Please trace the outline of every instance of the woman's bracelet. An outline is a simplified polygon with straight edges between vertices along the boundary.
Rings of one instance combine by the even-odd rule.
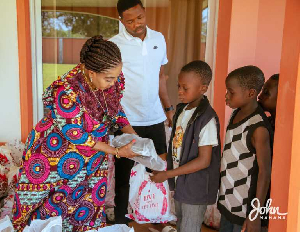
[[[115,154],[116,158],[120,159],[119,158],[121,157],[117,154],[119,154],[119,148],[115,148],[116,154],[116,156]]]

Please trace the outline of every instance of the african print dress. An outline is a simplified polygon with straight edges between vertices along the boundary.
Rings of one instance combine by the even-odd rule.
[[[98,90],[92,93],[78,65],[72,70],[54,82],[45,91],[43,97],[44,104],[51,111],[35,127],[31,132],[27,140],[23,158],[23,166],[20,171],[14,202],[13,223],[16,230],[20,231],[34,219],[46,219],[50,217],[61,215],[63,220],[63,231],[84,231],[104,227],[106,218],[104,205],[107,185],[107,155],[103,152],[98,152],[91,149],[97,141],[108,142],[108,132],[110,128],[119,129],[129,124],[120,103],[124,86],[124,79],[121,75],[115,85],[104,91]],[[99,100],[103,106],[108,108],[99,107]],[[111,116],[109,121],[105,111]]]

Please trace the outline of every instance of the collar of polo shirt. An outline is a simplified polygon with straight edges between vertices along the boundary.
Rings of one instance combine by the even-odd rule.
[[[126,39],[131,40],[135,39],[139,39],[138,37],[134,37],[129,33],[128,32],[125,27],[124,28],[123,32]],[[146,27],[146,36],[144,40],[150,38],[151,38],[151,34],[150,30],[151,31],[148,27],[147,25]]]

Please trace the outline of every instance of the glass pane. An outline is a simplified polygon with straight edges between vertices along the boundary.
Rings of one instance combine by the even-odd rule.
[[[92,36],[101,34],[106,40],[119,33],[119,20],[118,13],[116,8],[117,0],[102,1],[96,0],[62,0],[58,1],[50,0],[42,0],[42,11],[41,15],[42,21],[43,89],[47,88],[57,77],[65,73],[79,63],[79,56],[81,48],[85,41]],[[205,56],[208,15],[208,0],[143,0],[146,11],[147,25],[152,29],[160,32],[164,35],[167,45],[169,63],[164,71],[175,81],[168,81],[168,86],[169,94],[173,104],[177,104],[177,75],[182,66],[192,60],[199,59],[204,60]]]
[[[207,42],[207,32],[208,14],[208,2],[206,1],[203,2],[202,15],[202,19],[201,36],[201,60],[205,60],[206,40]]]
[[[92,36],[100,34],[104,36],[104,38],[108,39],[117,34],[119,29],[119,24],[118,20],[104,16],[78,12],[56,11],[42,10],[42,32],[43,54],[43,89],[47,88],[58,76],[63,74],[79,63],[79,56],[80,50],[85,41]]]

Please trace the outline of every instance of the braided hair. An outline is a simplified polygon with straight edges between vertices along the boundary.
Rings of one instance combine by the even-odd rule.
[[[80,62],[85,65],[85,68],[89,70],[93,71],[97,73],[100,73],[108,69],[114,68],[115,67],[122,62],[121,53],[117,45],[113,42],[104,40],[102,36],[98,35],[91,38],[86,41],[82,48],[80,52]]]

